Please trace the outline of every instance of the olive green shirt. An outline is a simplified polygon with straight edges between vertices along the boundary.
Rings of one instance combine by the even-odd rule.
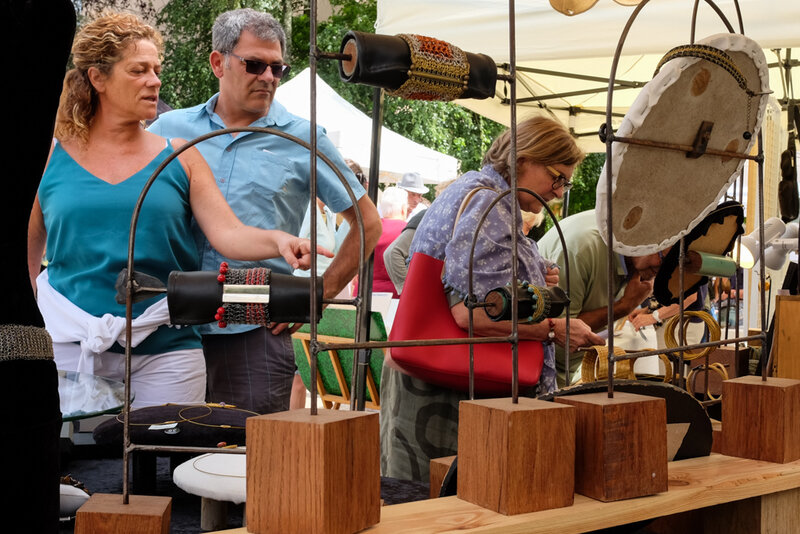
[[[589,311],[608,306],[608,248],[597,228],[595,210],[589,210],[568,217],[559,222],[567,246],[569,265],[569,289],[567,285],[567,276],[564,258],[564,253],[558,233],[555,228],[550,229],[538,243],[540,254],[545,259],[558,264],[560,269],[559,286],[569,293],[570,301],[570,316],[574,318],[584,311]],[[619,299],[623,292],[627,278],[627,271],[623,257],[618,254],[614,254],[615,272],[613,278],[615,299]],[[563,384],[564,355],[563,348],[556,346],[556,361],[559,372],[559,379]],[[574,372],[579,366],[582,359],[582,353],[573,353],[570,357],[570,367]]]

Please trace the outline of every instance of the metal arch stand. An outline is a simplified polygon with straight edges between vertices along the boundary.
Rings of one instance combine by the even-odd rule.
[[[613,59],[607,92],[606,121],[601,130],[601,139],[606,143],[606,169],[610,176],[613,161],[612,142],[625,142],[633,144],[646,144],[655,148],[684,151],[687,147],[666,143],[637,141],[633,139],[614,136],[611,119],[617,69],[623,46],[629,31],[640,12],[651,0],[643,0],[633,11],[621,34]],[[738,337],[738,322],[736,338],[705,343],[687,345],[682,328],[680,334],[680,347],[653,351],[646,351],[617,356],[613,349],[613,309],[609,307],[607,319],[608,323],[608,398],[614,398],[614,367],[616,361],[663,353],[674,357],[678,362],[678,369],[682,369],[684,351],[698,348],[723,345],[746,340],[765,339],[765,333],[752,336]],[[612,223],[613,219],[612,180],[608,180],[606,192],[607,196],[607,206],[606,233],[608,237],[608,302],[612,303],[614,299],[613,282],[611,278],[614,258]],[[760,133],[758,139],[759,152],[757,156],[732,153],[718,154],[731,157],[754,160],[758,163],[759,175],[759,199],[763,191],[763,154],[761,146],[761,138]],[[679,267],[680,290],[679,301],[679,325],[684,322],[683,297],[685,247],[683,238],[680,242]],[[718,6],[711,0],[704,0],[719,17],[730,33],[735,33],[735,30]],[[691,43],[695,41],[695,29],[699,0],[694,0],[691,24]],[[740,32],[743,33],[744,28],[737,0],[735,0]],[[763,288],[761,294],[761,306],[762,324],[765,324],[765,311]],[[763,229],[763,200],[759,204],[759,226]],[[675,381],[686,382],[682,372],[675,375]],[[763,234],[761,244],[763,255]],[[676,359],[673,352],[678,352]],[[761,379],[766,380],[766,373]]]
[[[313,151],[312,145],[299,138],[271,128],[253,127],[242,127],[217,130],[191,140],[177,149],[162,162],[146,182],[134,207],[129,234],[126,291],[127,295],[126,310],[126,339],[132,339],[132,322],[134,255],[136,229],[142,205],[152,185],[166,166],[188,149],[201,142],[214,137],[235,133],[249,132],[276,135]],[[126,362],[123,419],[123,504],[129,504],[129,453],[136,451],[160,451],[169,452],[243,454],[242,449],[221,449],[205,447],[175,447],[132,444],[130,440],[130,394],[131,348],[129,344],[125,347],[125,358]],[[330,159],[321,152],[316,155],[335,172],[344,186],[354,205],[356,200],[352,190],[343,175]],[[364,226],[361,212],[356,208],[356,217],[361,239],[360,260],[363,264],[364,250]],[[311,370],[311,392],[313,401],[312,406],[316,407],[316,365],[314,360]],[[316,254],[312,258],[311,296],[315,294],[316,276]],[[311,297],[312,317],[320,311],[313,308],[317,302]],[[313,233],[312,248],[316,251],[316,234]],[[312,329],[317,323],[312,319]],[[356,325],[356,335],[360,334]]]

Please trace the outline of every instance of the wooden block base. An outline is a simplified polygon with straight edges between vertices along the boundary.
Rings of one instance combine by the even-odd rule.
[[[791,462],[800,459],[800,425],[798,421],[800,414],[800,380],[784,378],[768,378],[766,382],[755,376],[746,376],[740,378],[724,381],[723,386],[723,398],[722,409],[723,425],[722,454],[732,456],[781,463]]]
[[[520,397],[518,404],[513,404],[510,399],[490,399],[461,402],[459,410],[458,453],[458,497],[462,499],[505,515],[512,515],[568,506],[572,505],[574,499],[575,439],[575,410],[553,403]]]
[[[170,497],[129,495],[129,504],[123,504],[122,495],[94,493],[89,500],[78,509],[75,522],[75,534],[104,534],[108,533],[123,534],[168,534],[169,531],[172,499]]]
[[[615,391],[613,399],[604,392],[557,397],[554,401],[576,407],[576,492],[606,502],[644,496],[667,491],[667,460],[666,407],[664,399]]]
[[[800,314],[800,295],[777,295],[775,302],[775,327],[773,339],[775,350],[775,376],[783,378],[800,379],[800,360],[797,356],[796,348],[800,339],[800,325],[796,319]]]
[[[429,469],[430,491],[430,498],[438,498],[440,493],[441,487],[445,477],[456,457],[457,456],[450,456],[446,457],[431,459]]]
[[[249,531],[255,534],[277,533],[286,534],[347,534],[359,531],[380,522],[379,422],[377,413],[325,410],[312,417],[309,409],[304,409],[247,418],[247,523]]]

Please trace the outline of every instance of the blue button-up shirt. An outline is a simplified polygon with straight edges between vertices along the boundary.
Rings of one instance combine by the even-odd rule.
[[[304,215],[309,206],[310,168],[310,157],[308,149],[294,142],[275,135],[247,132],[220,135],[199,143],[197,147],[211,168],[218,186],[234,212],[244,224],[267,229],[279,229],[294,235],[299,234]],[[148,128],[152,132],[165,137],[191,139],[227,127],[215,111],[218,95],[214,95],[207,103],[190,108],[171,111],[162,115]],[[195,223],[194,228],[202,269],[216,271],[222,261],[227,261],[232,268],[266,267],[281,273],[291,273],[289,266],[282,258],[260,261],[236,261],[224,257],[213,248]],[[317,196],[336,213],[340,212],[354,205],[336,173],[323,160],[317,159]],[[288,112],[279,102],[273,101],[267,115],[256,120],[249,126],[272,128],[309,142],[310,126],[309,122]],[[347,166],[322,127],[317,127],[318,150],[332,161],[344,175],[357,199],[364,195],[364,190]],[[221,331],[216,325],[200,327],[203,333],[236,333],[252,329],[249,325],[232,325]]]

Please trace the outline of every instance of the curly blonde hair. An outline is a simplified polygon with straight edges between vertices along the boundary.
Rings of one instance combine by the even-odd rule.
[[[135,15],[127,13],[105,13],[98,18],[82,27],[75,37],[72,48],[72,60],[75,67],[66,72],[56,120],[55,135],[59,140],[76,139],[83,143],[87,142],[89,127],[97,109],[97,93],[89,80],[88,71],[93,66],[105,75],[110,74],[112,67],[121,60],[124,52],[131,43],[141,40],[152,41],[161,55],[163,48],[163,41],[159,32],[145,23]]]
[[[527,160],[544,165],[552,165],[556,164],[571,165],[580,163],[585,155],[577,145],[574,139],[566,128],[558,121],[542,116],[534,116],[517,124],[517,165],[523,161]],[[515,162],[511,162],[511,129],[505,131],[497,137],[485,155],[483,161],[484,165],[490,164],[501,175],[508,181],[510,180],[509,168]]]

